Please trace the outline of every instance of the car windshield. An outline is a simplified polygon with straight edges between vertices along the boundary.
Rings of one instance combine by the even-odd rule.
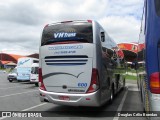
[[[32,67],[31,73],[34,74],[38,74],[38,67]]]
[[[13,73],[17,73],[17,71],[18,70],[14,69],[10,72]]]

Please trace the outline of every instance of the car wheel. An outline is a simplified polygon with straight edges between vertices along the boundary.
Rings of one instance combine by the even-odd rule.
[[[9,82],[12,82],[14,80],[9,80]]]
[[[38,83],[35,83],[35,86],[38,87]]]

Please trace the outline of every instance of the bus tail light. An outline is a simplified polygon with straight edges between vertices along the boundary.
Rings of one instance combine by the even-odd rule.
[[[44,28],[48,27],[49,25],[50,24],[46,24]]]
[[[156,73],[152,73],[150,76],[150,87],[151,93],[160,94],[160,72],[154,72]]]
[[[42,72],[42,68],[39,68],[39,88],[42,90],[46,91],[46,89],[43,82]]]
[[[92,20],[86,20],[90,23],[92,23]]]
[[[94,92],[99,89],[99,79],[98,70],[94,68],[92,70],[92,74],[91,81],[90,85],[87,91],[87,93],[91,93]]]

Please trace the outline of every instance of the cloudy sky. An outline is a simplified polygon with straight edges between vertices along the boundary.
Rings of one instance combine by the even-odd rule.
[[[12,53],[19,54],[23,54],[38,53],[39,46],[42,30],[44,26],[48,23],[53,23],[54,21],[77,20],[93,19],[98,21],[104,28],[108,33],[117,43],[128,42],[137,42],[140,28],[140,24],[142,12],[143,4],[143,0],[0,0],[0,52]]]

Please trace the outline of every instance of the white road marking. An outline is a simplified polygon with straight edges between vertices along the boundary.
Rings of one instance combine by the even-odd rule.
[[[18,112],[22,112],[30,110],[43,105],[48,104],[46,103],[41,103],[41,104],[28,108],[20,111]],[[0,120],[2,120],[6,118],[10,118],[8,117],[1,117]]]
[[[8,97],[16,95],[18,95],[31,92],[37,91],[39,90],[34,90],[30,91],[24,92],[12,94],[1,96],[0,97],[1,98]]]
[[[124,95],[122,100],[117,110],[117,111],[116,115],[118,115],[118,112],[122,110],[123,106],[124,103],[128,92],[128,90],[127,90]],[[113,120],[118,120],[120,118],[116,116],[115,117],[114,116]]]
[[[30,85],[25,85],[27,86],[17,86],[4,88],[0,88],[0,90],[3,89],[10,89],[20,87],[28,87]]]
[[[37,107],[47,104],[48,103],[43,103],[38,105],[25,109],[20,111],[28,111]]]
[[[8,83],[2,83],[4,82],[1,83],[0,81],[0,85],[8,85]]]

